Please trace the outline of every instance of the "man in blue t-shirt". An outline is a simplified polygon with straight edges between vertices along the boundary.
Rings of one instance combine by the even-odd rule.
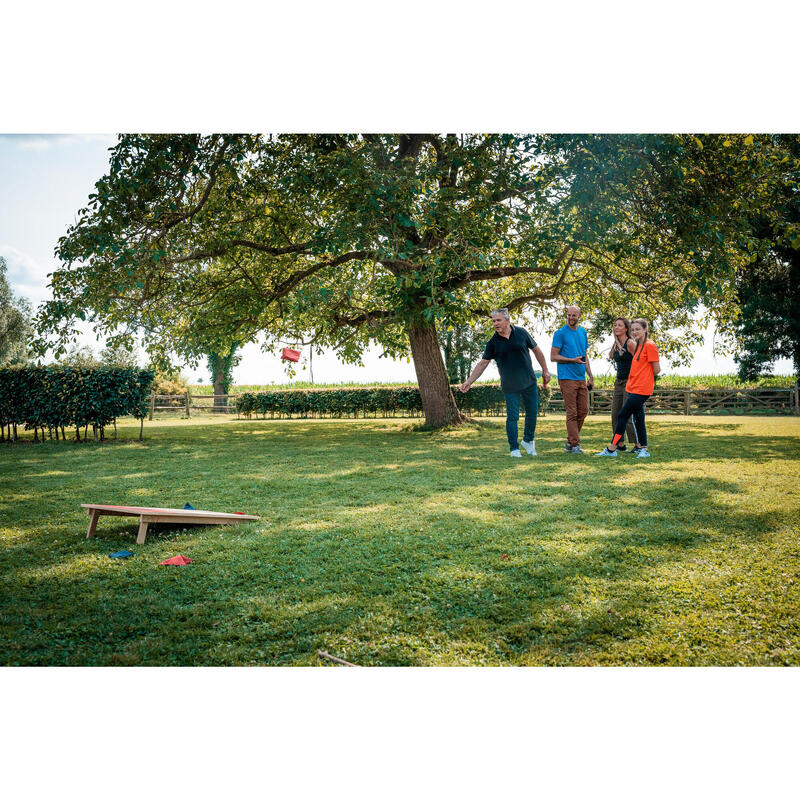
[[[588,411],[588,392],[593,386],[593,377],[587,355],[588,345],[588,335],[585,329],[577,324],[581,315],[579,307],[572,304],[567,310],[567,324],[557,330],[553,338],[550,359],[557,364],[558,383],[565,403],[567,435],[566,451],[575,454],[585,453],[580,446],[580,431]]]
[[[525,408],[525,424],[522,446],[530,456],[537,456],[534,439],[538,407],[538,389],[535,374],[528,350],[532,350],[542,368],[543,387],[549,384],[550,375],[543,352],[525,329],[510,324],[509,310],[505,308],[490,312],[495,333],[487,344],[483,355],[469,377],[460,388],[461,392],[467,392],[473,383],[483,372],[492,360],[496,361],[501,379],[501,388],[505,396],[507,413],[506,430],[512,457],[521,457],[518,435],[518,422],[521,400]]]

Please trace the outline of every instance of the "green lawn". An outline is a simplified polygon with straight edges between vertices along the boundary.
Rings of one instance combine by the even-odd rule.
[[[649,423],[652,459],[597,459],[563,453],[563,417],[541,418],[537,438],[539,458],[508,459],[502,419],[443,434],[415,432],[408,420],[320,421],[166,420],[145,424],[145,440],[137,443],[138,424],[120,425],[121,441],[102,444],[49,443],[0,446],[0,663],[36,665],[316,665],[318,648],[362,665],[800,665],[800,418],[655,418]],[[208,508],[259,514],[262,521],[237,527],[151,532],[144,546],[135,545],[135,520],[100,518],[97,539],[84,539],[87,521],[81,502]],[[584,429],[584,447],[599,450],[611,430],[607,420],[591,416]],[[158,562],[179,552],[196,560],[188,567],[159,567]],[[137,555],[118,563],[107,554],[126,546]]]

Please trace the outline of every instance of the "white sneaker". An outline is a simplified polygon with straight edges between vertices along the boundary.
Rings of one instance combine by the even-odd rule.
[[[607,447],[602,451],[593,455],[597,456],[612,457],[617,457],[618,454],[616,450],[611,452]]]
[[[518,449],[510,451],[510,457],[521,458],[521,453],[519,449]]]
[[[646,447],[642,447],[637,454],[637,458],[641,458],[650,457],[650,454],[651,455]]]
[[[534,441],[528,442],[522,440],[521,444],[528,454],[532,456],[536,456],[537,454]]]
[[[573,454],[582,454],[586,452],[578,445],[576,445],[572,447],[571,452]]]

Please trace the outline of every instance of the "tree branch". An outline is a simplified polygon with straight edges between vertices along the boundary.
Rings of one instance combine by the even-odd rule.
[[[192,218],[200,211],[207,201],[213,188],[216,183],[217,177],[217,172],[222,160],[224,154],[228,147],[228,142],[224,140],[216,156],[214,165],[209,172],[209,180],[203,193],[194,208],[190,209],[183,213],[175,215],[173,218],[168,220],[160,230],[159,236],[162,236],[181,222]]]
[[[225,255],[235,246],[244,247],[275,256],[294,253],[301,254],[306,253],[312,242],[310,241],[304,243],[289,245],[282,247],[272,247],[248,240],[240,239],[233,239],[226,245],[213,250],[198,251],[189,255],[171,259],[170,263],[176,264],[218,257]]]
[[[556,276],[558,273],[558,267],[546,267],[530,266],[528,267],[500,267],[491,269],[471,271],[462,276],[445,281],[441,285],[442,290],[449,290],[459,288],[473,282],[495,278],[534,273]]]

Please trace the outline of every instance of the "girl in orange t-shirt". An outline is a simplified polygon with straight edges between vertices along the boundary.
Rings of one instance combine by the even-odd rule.
[[[641,445],[636,456],[640,458],[651,456],[647,447],[647,436],[645,424],[644,404],[653,393],[655,378],[660,372],[659,354],[657,348],[649,338],[649,326],[646,320],[638,318],[632,321],[631,332],[636,344],[628,380],[625,388],[628,393],[628,397],[618,415],[617,424],[612,442],[601,452],[594,455],[616,457],[618,444],[624,436],[627,422],[632,417],[637,441]]]

